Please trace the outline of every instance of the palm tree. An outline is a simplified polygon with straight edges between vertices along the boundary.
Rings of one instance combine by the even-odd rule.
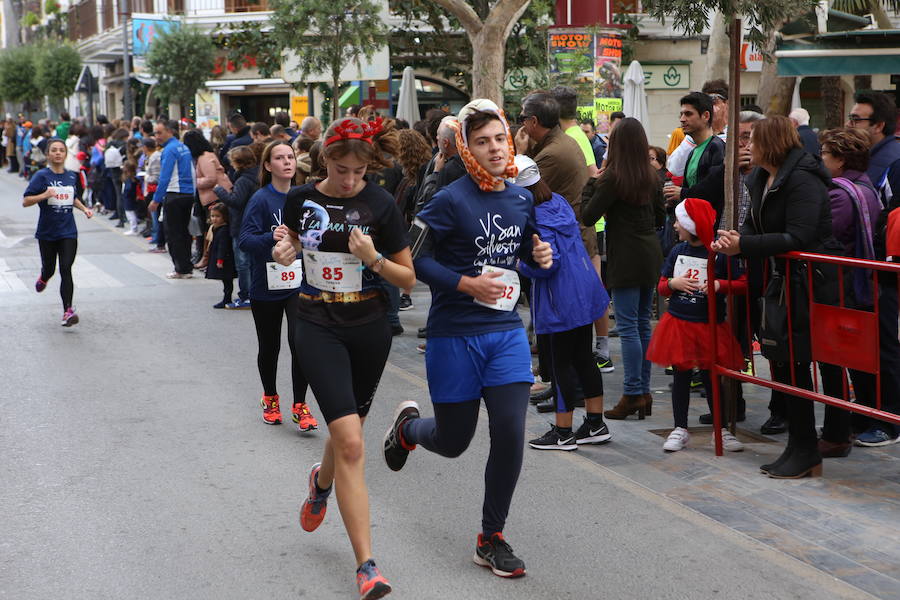
[[[857,15],[869,14],[870,12],[875,17],[877,25],[879,29],[891,29],[892,27],[890,20],[887,14],[887,9],[895,14],[900,13],[900,0],[832,0],[830,7],[833,9]]]

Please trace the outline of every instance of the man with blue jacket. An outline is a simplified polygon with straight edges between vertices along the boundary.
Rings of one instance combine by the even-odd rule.
[[[194,168],[189,149],[178,140],[179,126],[177,120],[159,120],[154,127],[154,134],[158,143],[162,146],[161,167],[156,194],[148,209],[151,213],[156,210],[159,204],[163,204],[165,233],[174,267],[174,271],[166,275],[169,279],[184,279],[192,277],[193,265],[191,261],[191,236],[188,229],[194,198]],[[156,198],[162,200],[157,203]]]

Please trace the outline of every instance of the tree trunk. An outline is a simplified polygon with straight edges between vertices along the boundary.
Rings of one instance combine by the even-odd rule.
[[[826,128],[837,128],[842,126],[844,122],[843,107],[843,89],[841,85],[841,78],[838,76],[826,76],[820,78],[820,89]]]
[[[340,106],[339,105],[339,97],[340,83],[339,72],[332,72],[332,91],[331,110],[332,114],[331,116],[332,122],[336,122],[339,117]]]
[[[757,104],[767,113],[787,115],[790,110],[792,96],[796,78],[792,77],[777,77],[777,59],[774,54],[776,45],[776,31],[781,28],[779,23],[778,26],[767,33],[767,39],[763,50],[765,55],[771,57],[770,61],[764,61],[761,71],[757,95]]]
[[[721,12],[717,12],[713,15],[707,51],[707,60],[705,74],[705,81],[717,79],[728,81],[729,77],[729,46],[728,25],[725,17]]]
[[[504,100],[503,94],[505,51],[505,43],[506,39],[491,28],[485,27],[475,36],[471,40],[473,51],[472,89],[474,98],[485,98],[493,101],[502,108]]]

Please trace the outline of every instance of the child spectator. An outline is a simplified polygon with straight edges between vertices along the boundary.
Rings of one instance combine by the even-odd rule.
[[[137,189],[136,166],[135,162],[129,160],[124,163],[122,167],[122,197],[125,214],[128,224],[123,234],[131,236],[139,234],[137,212],[136,214]]]
[[[657,287],[659,295],[670,297],[668,311],[661,319],[651,339],[646,358],[653,363],[674,368],[672,398],[675,427],[664,444],[663,449],[670,452],[682,450],[690,439],[687,424],[692,370],[699,367],[708,402],[712,402],[711,384],[709,375],[710,361],[708,345],[709,336],[707,294],[707,272],[708,250],[713,241],[716,212],[707,201],[690,197],[677,205],[675,227],[680,242],[674,246],[662,268],[662,274]],[[741,370],[744,365],[743,353],[725,319],[725,294],[731,291],[737,294],[746,294],[746,276],[739,272],[738,260],[718,254],[716,258],[715,281],[717,320],[717,361],[730,369]],[[742,451],[744,445],[723,428],[723,444],[726,451]],[[728,267],[730,259],[732,279],[729,280]]]
[[[213,235],[209,250],[209,260],[206,271],[206,278],[222,280],[223,287],[223,300],[212,307],[221,310],[232,301],[233,281],[235,274],[234,258],[231,237],[228,224],[228,208],[220,202],[213,205],[209,211],[209,222]]]

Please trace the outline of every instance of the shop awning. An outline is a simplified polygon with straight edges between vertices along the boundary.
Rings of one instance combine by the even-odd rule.
[[[345,109],[355,104],[361,104],[361,86],[356,84],[351,84],[339,98],[339,108]]]
[[[900,74],[900,30],[856,30],[858,31],[832,32],[784,42],[779,44],[775,54],[778,59],[778,76],[824,76],[886,74]]]

